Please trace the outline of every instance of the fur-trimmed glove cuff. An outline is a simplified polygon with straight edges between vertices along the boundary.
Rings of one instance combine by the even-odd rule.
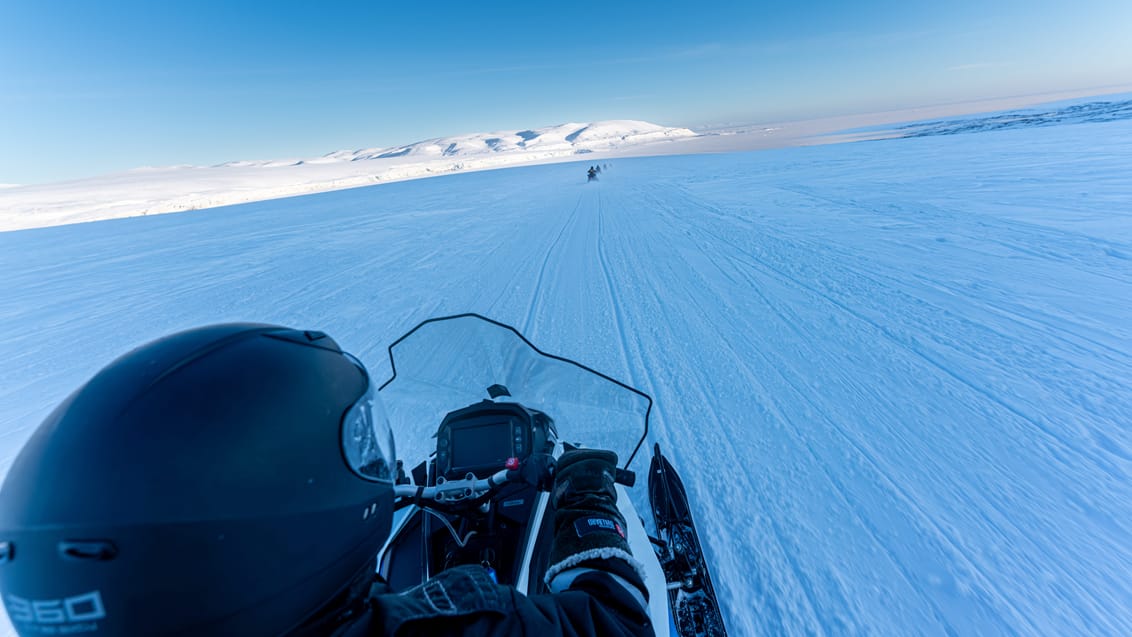
[[[617,495],[615,484],[617,456],[611,451],[588,449],[567,450],[558,460],[553,494],[555,531],[549,558],[549,566],[545,579],[548,584],[559,573],[591,560],[608,559],[622,559],[640,574],[644,569],[632,556],[627,539],[625,520],[616,506]]]

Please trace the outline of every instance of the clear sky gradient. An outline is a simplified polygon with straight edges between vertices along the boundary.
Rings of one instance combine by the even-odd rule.
[[[636,119],[685,127],[782,121],[1132,83],[1132,2],[1121,0],[810,1],[545,3],[535,2],[256,2],[197,0],[193,2],[0,0],[0,184],[48,182],[148,165],[213,164],[231,160],[317,156],[333,150],[388,146],[439,136],[607,119]]]

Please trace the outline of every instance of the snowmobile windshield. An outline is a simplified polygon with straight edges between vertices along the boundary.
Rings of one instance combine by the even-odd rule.
[[[623,467],[628,469],[647,432],[652,399],[640,391],[571,360],[541,352],[513,328],[472,313],[427,320],[393,343],[388,350],[394,374],[379,390],[397,441],[398,455],[408,468],[426,459],[435,448],[435,435],[446,414],[488,398],[487,388],[497,384],[505,386],[516,403],[546,413],[555,423],[559,440],[589,447],[615,450]]]

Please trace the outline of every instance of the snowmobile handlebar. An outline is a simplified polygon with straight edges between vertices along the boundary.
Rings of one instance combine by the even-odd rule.
[[[428,487],[407,485],[395,485],[394,490],[394,498],[407,498],[418,504],[422,504],[426,501],[439,504],[455,504],[476,499],[503,485],[520,479],[520,471],[513,469],[503,469],[484,479],[477,479],[471,472],[464,479],[454,480],[446,480],[442,477],[437,477],[437,485]]]
[[[549,491],[553,481],[553,464],[547,472],[545,465],[538,469],[537,474],[525,473],[523,469],[502,469],[484,479],[479,479],[469,472],[463,479],[453,480],[438,477],[435,486],[417,486],[400,484],[394,486],[394,496],[405,504],[412,503],[422,505],[427,502],[434,505],[454,505],[474,501],[506,484],[516,482],[526,482],[534,484],[541,490]],[[635,483],[635,473],[625,469],[617,468],[614,482],[632,488]]]

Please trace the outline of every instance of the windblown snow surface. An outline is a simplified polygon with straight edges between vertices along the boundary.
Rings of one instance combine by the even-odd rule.
[[[1132,635],[1132,122],[1126,119],[747,153],[616,160],[597,183],[584,183],[584,164],[557,164],[457,175],[185,213],[0,233],[0,450],[5,471],[23,441],[55,405],[110,360],[142,343],[185,327],[248,319],[326,330],[384,378],[387,343],[424,318],[472,310],[514,325],[545,351],[570,356],[642,388],[656,399],[650,442],[659,442],[685,477],[730,634]]]

